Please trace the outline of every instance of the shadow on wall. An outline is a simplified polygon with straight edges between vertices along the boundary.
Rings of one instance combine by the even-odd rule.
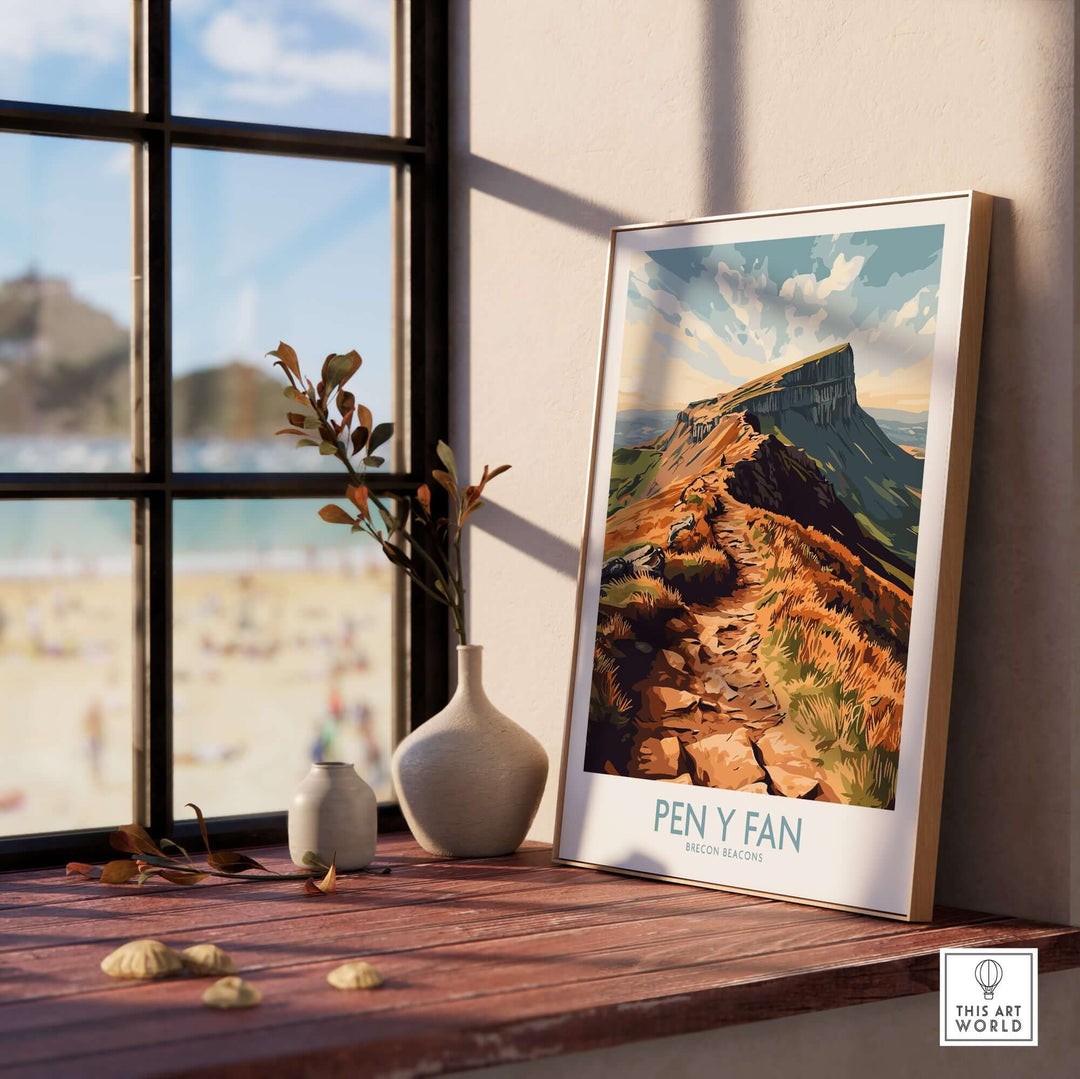
[[[516,550],[554,570],[573,579],[578,575],[579,548],[513,511],[485,498],[483,513],[478,513],[472,520],[476,527],[502,540]]]
[[[1024,264],[1033,257],[1013,200],[995,198],[963,567],[938,866],[938,902],[1065,922],[1077,917],[1069,902],[1069,859],[1060,852],[1060,835],[1047,822],[1069,820],[1069,785],[1045,779],[1057,770],[1046,761],[1046,746],[1068,746],[1071,737],[1068,695],[1057,630],[1067,626],[1068,600],[1052,574],[1040,570],[1041,559],[1064,568],[1070,547],[1065,519],[1045,511],[1059,474],[1047,469],[1047,437],[1032,438],[1030,428],[1016,417],[1045,416],[1054,409],[1046,397],[1052,384],[1038,369],[1054,353],[1053,328],[1064,320],[1054,309],[1061,301],[1030,280]],[[1017,737],[1017,730],[1037,722],[1039,738]],[[1015,528],[1016,521],[1039,521],[1038,528]]]
[[[1066,649],[1058,627],[1068,623],[1068,594],[1056,569],[1067,571],[1067,525],[1063,519],[1065,434],[1056,442],[1066,391],[1055,372],[1069,318],[1060,306],[1068,278],[1067,239],[1058,242],[1053,227],[1070,219],[1069,185],[1061,185],[1061,196],[1013,182],[1017,203],[996,203],[957,648],[951,731],[941,839],[940,900],[1061,920],[1068,919],[1069,858],[1053,856],[1061,837],[1051,823],[1070,821],[1069,792],[1060,760],[1071,740]],[[578,160],[574,140],[590,121],[590,101],[572,116],[565,153],[578,167],[573,190],[553,185],[472,152],[469,107],[470,56],[470,5],[452,5],[455,63],[453,68],[451,346],[455,358],[453,432],[460,447],[471,421],[470,326],[471,301],[469,196],[475,190],[599,239],[612,225],[669,216],[662,175],[630,217],[617,209],[619,167],[632,168],[632,159],[605,162],[602,182],[585,154]],[[751,209],[752,192],[741,194],[735,165],[750,141],[740,103],[739,3],[734,0],[687,1],[675,7],[679,18],[696,18],[700,26],[701,178],[697,204],[685,205],[683,217]],[[543,529],[543,507],[538,499],[528,518],[497,506],[481,527],[568,578],[574,574],[574,544]],[[991,188],[1018,176],[989,138],[986,150],[964,166]],[[567,474],[585,475],[591,443],[579,423],[565,440]],[[561,297],[580,324],[585,304],[599,316],[603,287],[603,259],[597,258],[595,295]],[[1055,26],[1056,40],[1071,39],[1072,5],[1030,5]],[[1065,102],[1064,92],[1047,84],[1041,108],[1032,112],[1050,132]],[[932,160],[925,166],[926,191],[964,185]],[[1045,174],[1052,175],[1069,153],[1059,140],[1045,142]],[[906,106],[877,95],[886,136]],[[551,4],[549,21],[573,34],[574,16]],[[870,167],[866,179],[889,194],[892,180]],[[772,155],[783,169],[783,147],[754,147],[755,156]],[[839,20],[849,4],[839,4],[815,17]],[[561,596],[533,593],[529,604],[556,604]],[[1038,719],[1040,737],[1018,734],[1018,727]],[[571,357],[575,364],[592,365],[595,348]],[[631,59],[644,71],[650,59],[644,46]],[[948,131],[947,118],[926,135],[931,140]],[[550,358],[556,377],[567,356]],[[975,114],[970,122],[992,125],[997,121]],[[791,191],[799,191],[799,176],[792,170]],[[885,85],[897,73],[884,64]],[[574,628],[566,625],[567,649]]]
[[[552,184],[471,152],[470,73],[472,60],[470,3],[453,5],[451,31],[455,54],[451,88],[452,158],[451,205],[451,257],[455,272],[451,276],[450,317],[451,355],[459,359],[453,370],[452,432],[464,472],[471,467],[467,442],[456,433],[471,430],[472,390],[470,365],[459,358],[471,356],[470,309],[471,292],[470,195],[474,190],[585,233],[603,238],[617,225],[654,220],[664,215],[646,204],[631,214],[599,199]],[[736,210],[734,164],[737,156],[736,97],[738,0],[701,0],[696,9],[700,25],[702,86],[701,181],[698,204],[685,207],[685,217],[715,215]],[[578,547],[506,508],[490,503],[488,512],[474,518],[479,528],[565,576],[577,577]],[[599,317],[603,296],[605,265],[597,260],[595,296],[587,298]],[[594,351],[578,358],[581,363],[595,363]],[[587,474],[588,457],[580,458],[581,476]],[[592,449],[584,434],[577,444]],[[583,185],[591,180],[589,172],[582,172]]]

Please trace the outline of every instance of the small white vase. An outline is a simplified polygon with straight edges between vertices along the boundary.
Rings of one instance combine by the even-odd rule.
[[[335,860],[336,868],[343,870],[359,869],[369,864],[375,855],[377,832],[377,802],[374,792],[357,773],[352,764],[337,762],[315,763],[297,789],[288,811],[288,835],[290,856],[295,864],[302,865],[304,854],[312,850],[325,865]]]
[[[458,646],[458,687],[447,707],[400,742],[392,758],[392,773],[401,808],[414,837],[426,851],[441,857],[489,857],[514,852],[524,840],[542,797],[548,769],[547,753],[534,737],[495,708],[484,692],[481,672],[482,646]]]

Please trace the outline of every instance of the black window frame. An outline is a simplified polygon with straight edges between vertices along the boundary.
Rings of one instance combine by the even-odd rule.
[[[408,136],[382,135],[172,116],[169,0],[132,0],[136,14],[132,61],[136,84],[145,76],[146,113],[0,100],[0,132],[116,141],[145,146],[144,213],[146,351],[143,376],[147,469],[138,473],[0,473],[0,500],[87,498],[135,500],[137,543],[146,543],[142,559],[143,593],[136,612],[145,658],[134,664],[137,697],[133,750],[133,816],[157,837],[196,838],[195,822],[174,821],[172,773],[172,505],[176,498],[254,498],[341,497],[344,475],[301,474],[177,473],[172,470],[171,389],[171,149],[176,146],[392,165],[408,175],[404,295],[408,412],[407,470],[369,476],[371,488],[391,495],[414,492],[448,427],[447,204],[448,77],[447,5],[441,0],[398,0],[399,28],[406,30],[399,60],[406,62]],[[403,607],[406,650],[400,706],[405,729],[411,729],[445,705],[449,682],[449,626],[445,608],[405,582]],[[0,838],[0,870],[106,858],[109,827]],[[285,812],[210,818],[208,831],[219,843],[237,846],[283,842],[286,831]],[[380,831],[403,829],[404,821],[396,804],[379,805]],[[46,737],[48,717],[32,717]]]

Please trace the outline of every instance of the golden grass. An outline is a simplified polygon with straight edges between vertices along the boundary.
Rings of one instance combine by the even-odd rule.
[[[906,656],[910,619],[910,602],[901,590],[869,570],[845,548],[823,534],[777,515],[756,511],[751,518],[751,538],[768,569],[757,614],[763,637],[758,657],[793,726],[804,736],[848,803],[889,807],[894,800],[906,672]]]
[[[728,552],[715,547],[703,547],[691,554],[668,557],[664,569],[665,579],[688,603],[709,603],[731,592],[737,578],[737,568]]]

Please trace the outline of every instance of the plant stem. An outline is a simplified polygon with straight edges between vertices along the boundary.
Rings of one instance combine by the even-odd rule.
[[[288,874],[260,873],[231,873],[215,870],[209,867],[201,867],[196,864],[186,864],[160,859],[152,855],[139,855],[138,859],[154,867],[172,872],[195,873],[226,879],[255,883],[262,881],[284,881],[313,879],[319,875],[314,872],[301,872]],[[364,872],[369,870],[365,867],[358,870],[337,870],[338,875],[344,875],[353,872]]]
[[[461,548],[461,530],[459,526],[455,539],[454,546],[456,569],[457,602],[454,609],[458,619],[458,632],[460,644],[464,646],[468,644],[466,624],[465,601],[466,590],[464,584]]]

